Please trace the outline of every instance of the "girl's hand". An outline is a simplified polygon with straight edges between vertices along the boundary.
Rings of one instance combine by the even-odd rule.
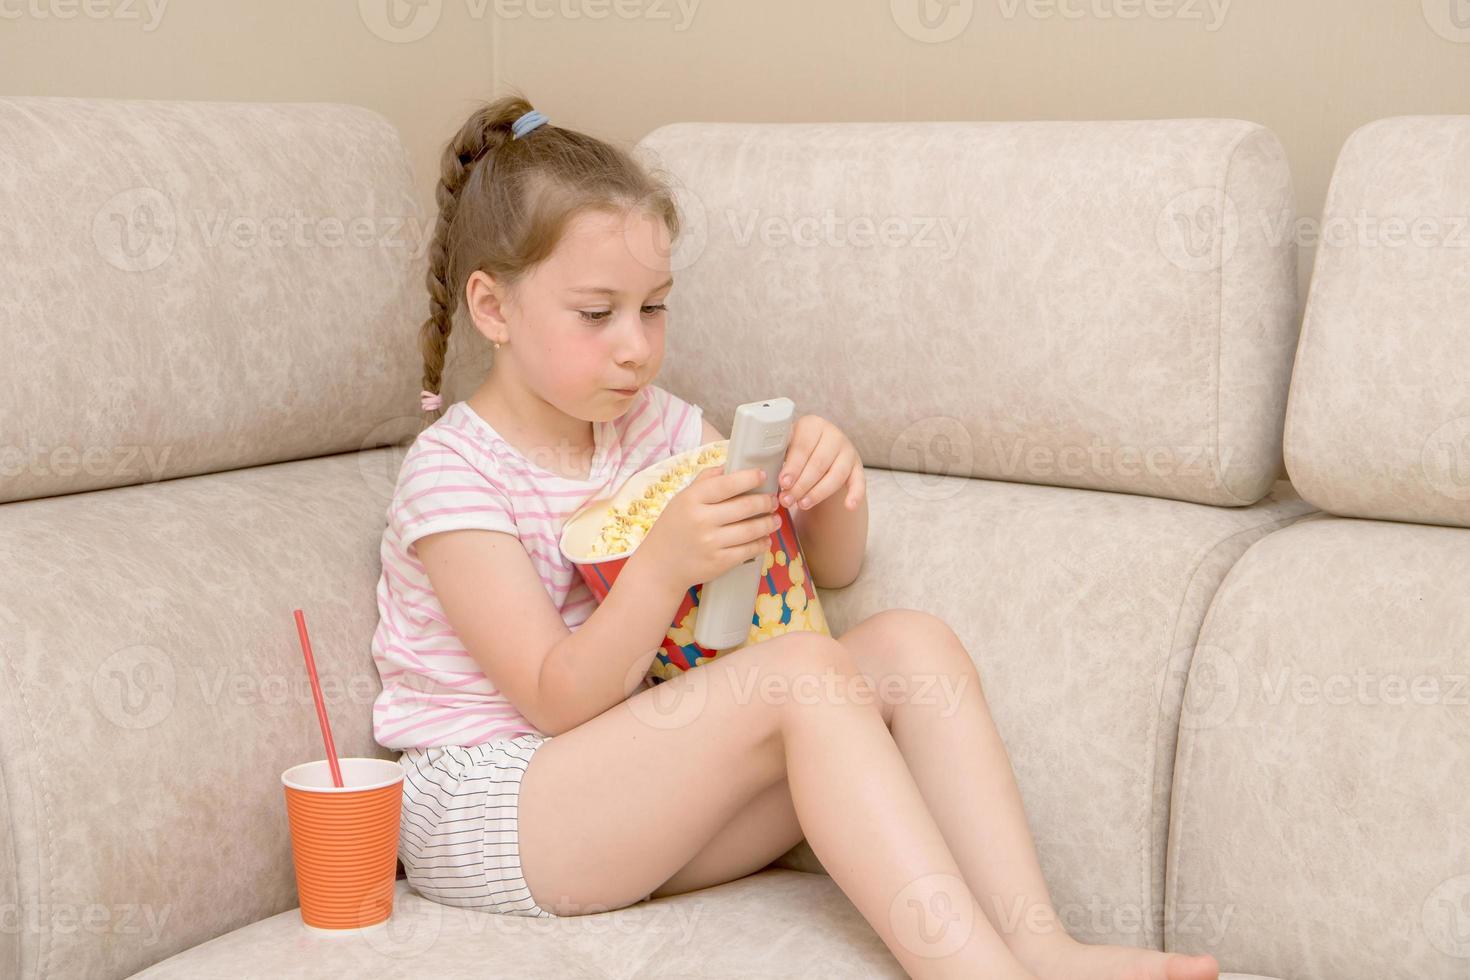
[[[790,508],[810,509],[840,490],[845,492],[844,505],[849,511],[857,508],[865,496],[865,478],[861,459],[854,445],[833,423],[814,415],[804,415],[794,423],[792,439],[780,471],[778,494],[781,504]]]
[[[692,481],[669,499],[631,559],[652,568],[678,591],[713,580],[744,561],[763,556],[769,548],[769,538],[781,524],[775,513],[777,503],[773,494],[751,492],[765,481],[758,467],[725,474],[721,465],[706,467]]]

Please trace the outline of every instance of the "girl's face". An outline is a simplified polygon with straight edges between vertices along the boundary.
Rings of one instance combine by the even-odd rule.
[[[609,421],[622,415],[633,402],[637,390],[650,382],[658,372],[663,355],[666,312],[663,304],[671,289],[669,232],[661,219],[636,209],[623,215],[587,211],[572,218],[554,252],[521,281],[513,296],[494,300],[470,288],[470,309],[480,331],[503,345],[496,353],[496,368],[508,369],[522,385],[566,414],[587,421]],[[630,395],[616,389],[635,389]]]

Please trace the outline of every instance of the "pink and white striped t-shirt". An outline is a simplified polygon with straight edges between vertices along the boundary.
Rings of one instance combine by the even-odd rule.
[[[500,693],[465,649],[450,624],[412,545],[418,538],[440,531],[469,528],[505,531],[519,537],[568,628],[575,631],[590,617],[597,603],[575,568],[559,553],[558,542],[565,519],[594,497],[609,492],[646,466],[702,444],[702,410],[651,384],[644,387],[619,419],[594,423],[595,448],[589,479],[580,482],[549,472],[514,449],[464,401],[451,404],[443,416],[419,434],[405,455],[397,480],[380,549],[382,570],[376,593],[380,617],[372,642],[372,654],[384,687],[373,705],[374,739],[385,748],[467,746],[539,731]]]

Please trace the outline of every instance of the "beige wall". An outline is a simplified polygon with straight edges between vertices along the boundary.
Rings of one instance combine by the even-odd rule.
[[[439,146],[479,99],[515,84],[556,122],[631,143],[653,127],[672,120],[803,120],[1076,119],[1226,116],[1261,121],[1281,136],[1292,161],[1302,215],[1318,215],[1337,150],[1354,127],[1389,114],[1470,113],[1470,0],[412,0],[173,2],[166,0],[0,0],[0,93],[120,97],[353,102],[379,109],[398,125],[410,147],[423,205],[431,206]],[[917,17],[926,6],[954,36],[943,41]],[[1303,283],[1314,253],[1303,249]],[[1468,26],[1457,28],[1451,14],[1459,9]]]

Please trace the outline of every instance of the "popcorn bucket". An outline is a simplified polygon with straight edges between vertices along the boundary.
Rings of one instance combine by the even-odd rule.
[[[702,469],[724,465],[728,439],[693,449],[654,464],[631,476],[612,496],[591,501],[567,519],[560,538],[560,551],[574,564],[599,604],[605,599],[619,573],[670,498],[689,484]],[[757,588],[750,632],[743,642],[725,651],[712,651],[695,643],[693,638],[702,585],[692,585],[685,594],[646,678],[654,685],[730,650],[735,650],[787,632],[805,630],[831,635],[807,569],[789,510],[778,505],[779,528],[772,532]],[[634,501],[644,501],[621,534],[616,527],[616,515],[630,516]]]

